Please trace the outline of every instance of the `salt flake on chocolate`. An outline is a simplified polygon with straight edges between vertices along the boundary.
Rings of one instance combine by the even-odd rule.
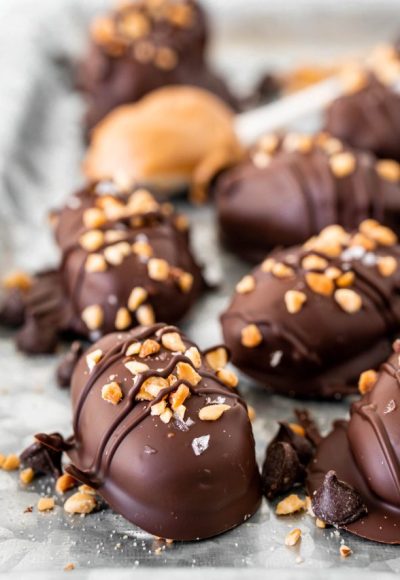
[[[389,401],[385,408],[383,412],[384,414],[388,414],[392,412],[396,409],[396,404],[394,400],[393,399]]]
[[[210,435],[205,435],[200,437],[199,437],[192,440],[192,448],[196,456],[199,456],[207,450],[209,445]]]
[[[278,366],[282,358],[283,352],[284,351],[276,351],[271,354],[270,362],[270,366],[273,367],[274,367]]]

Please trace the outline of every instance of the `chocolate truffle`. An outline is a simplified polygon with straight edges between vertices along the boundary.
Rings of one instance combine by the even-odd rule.
[[[23,295],[25,307],[25,323],[17,338],[19,347],[26,352],[46,352],[54,350],[60,334],[66,332],[96,340],[103,334],[117,330],[125,330],[138,324],[150,324],[158,320],[172,322],[182,317],[197,298],[204,284],[201,272],[190,251],[188,237],[188,225],[185,216],[176,214],[170,204],[160,204],[147,189],[139,188],[128,193],[120,191],[114,183],[104,181],[88,187],[71,198],[55,218],[55,236],[62,255],[59,269],[36,276],[30,290]],[[7,311],[7,301],[3,309]]]
[[[279,393],[303,397],[339,397],[354,391],[360,372],[368,365],[377,366],[387,358],[393,338],[400,328],[400,272],[399,267],[400,247],[393,231],[373,220],[366,220],[351,235],[338,225],[329,226],[301,247],[295,247],[273,253],[258,267],[240,281],[230,305],[221,317],[225,341],[232,354],[232,362],[247,374]]]
[[[232,105],[237,103],[223,81],[210,70],[206,57],[206,50],[208,42],[208,26],[204,12],[198,3],[192,0],[163,0],[155,2],[151,0],[139,0],[135,2],[125,2],[122,6],[106,16],[99,17],[91,24],[90,47],[78,70],[78,86],[86,95],[88,107],[86,121],[87,128],[91,128],[113,109],[122,104],[135,102],[151,91],[167,85],[193,85],[207,89]]]
[[[108,115],[95,129],[83,165],[84,173],[89,180],[97,180],[111,177],[124,180],[129,184],[137,182],[153,185],[167,193],[176,193],[191,187],[192,196],[199,202],[203,199],[207,186],[217,172],[238,161],[242,154],[242,150],[234,130],[234,114],[220,99],[206,91],[191,87],[174,87],[158,89],[137,103],[120,107]]]
[[[381,47],[372,54],[368,61],[366,68],[351,68],[342,74],[344,89],[344,94],[336,99],[328,108],[326,114],[326,127],[328,131],[352,146],[374,152],[378,157],[394,159],[400,162],[400,142],[398,137],[400,130],[400,97],[396,91],[396,86],[400,79],[400,61],[399,54],[393,46]]]
[[[242,523],[257,511],[261,501],[260,478],[255,458],[254,440],[246,404],[236,391],[237,377],[224,367],[228,357],[225,348],[219,347],[201,353],[195,345],[175,327],[160,324],[105,336],[87,351],[76,367],[72,380],[73,436],[63,444],[73,464],[65,469],[78,480],[95,488],[113,509],[148,532],[160,537],[178,540],[194,540],[214,536]],[[51,439],[38,435],[39,440],[51,445]]]
[[[400,544],[400,532],[398,524],[400,520],[400,435],[399,426],[400,402],[398,378],[400,374],[399,359],[399,348],[395,342],[395,352],[380,369],[379,373],[373,370],[364,371],[360,377],[359,388],[364,397],[352,404],[350,421],[337,421],[332,432],[320,443],[314,460],[310,465],[308,480],[309,491],[318,510],[320,497],[325,487],[325,496],[333,496],[329,491],[324,481],[333,469],[337,478],[353,489],[349,504],[353,506],[358,518],[351,523],[351,513],[348,514],[349,522],[333,522],[348,531],[365,538],[389,544]],[[324,503],[327,518],[337,515],[334,507],[328,497]],[[360,499],[365,506],[363,513],[359,513]],[[361,497],[358,501],[354,501],[354,491]]]
[[[261,138],[244,161],[222,174],[216,185],[216,200],[221,238],[224,244],[234,252],[252,261],[260,261],[272,247],[300,244],[326,226],[336,222],[347,229],[355,229],[363,219],[370,218],[377,219],[391,226],[400,226],[400,167],[396,161],[378,161],[369,153],[349,149],[339,140],[326,133],[312,135],[291,133],[281,136],[269,133]]]

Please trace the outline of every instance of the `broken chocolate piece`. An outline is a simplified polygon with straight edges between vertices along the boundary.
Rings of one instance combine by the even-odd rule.
[[[262,476],[262,482],[263,492],[269,500],[280,494],[288,491],[296,485],[300,484],[304,481],[305,471],[299,460],[297,453],[290,443],[282,441],[275,441],[270,444],[267,450],[266,458],[263,465]]]
[[[76,365],[83,351],[83,347],[80,341],[74,341],[71,346],[70,349],[60,362],[57,368],[57,381],[58,385],[62,388],[66,388],[70,386],[72,375]]]
[[[304,428],[307,438],[311,441],[314,446],[317,446],[320,442],[322,438],[318,427],[316,423],[307,409],[295,409],[294,412],[300,425]]]
[[[20,455],[21,467],[31,467],[36,475],[34,476],[49,475],[54,477],[58,477],[62,474],[61,463],[61,458],[62,452],[46,447],[39,441],[36,441],[26,448]],[[55,440],[62,437],[59,433],[54,433],[49,436]]]
[[[302,465],[307,465],[313,456],[314,449],[312,443],[308,440],[306,436],[299,435],[292,429],[288,423],[284,422],[279,422],[279,430],[273,442],[285,442],[290,444],[297,454],[299,460]]]
[[[326,474],[322,485],[315,493],[312,499],[312,507],[315,515],[327,524],[338,526],[347,525],[359,519],[362,515],[367,513],[367,509],[360,494],[351,486],[345,482],[338,480],[335,471],[331,470]]]
[[[15,327],[20,326],[23,324],[25,316],[25,311],[22,292],[17,288],[12,288],[6,295],[0,306],[0,324],[6,326]]]

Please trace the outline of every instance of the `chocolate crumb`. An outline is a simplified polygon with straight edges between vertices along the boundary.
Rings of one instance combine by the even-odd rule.
[[[282,441],[275,441],[270,444],[268,448],[262,471],[262,480],[263,492],[268,499],[272,499],[277,495],[288,491],[294,486],[303,482],[305,475],[305,471],[299,460],[298,455],[290,443]]]
[[[66,355],[62,359],[58,365],[56,375],[57,379],[57,383],[60,388],[68,388],[70,385],[73,372],[78,361],[83,352],[83,348],[82,343],[78,341],[74,341]]]
[[[33,506],[28,506],[24,509],[23,513],[32,513],[33,511]]]
[[[359,519],[362,515],[367,513],[367,509],[360,495],[355,489],[345,482],[338,480],[335,471],[332,470],[327,473],[321,486],[316,492],[312,499],[312,508],[316,516],[326,523],[337,526],[341,526],[349,524]]]

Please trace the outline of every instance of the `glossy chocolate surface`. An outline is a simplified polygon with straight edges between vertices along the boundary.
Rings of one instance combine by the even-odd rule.
[[[400,213],[400,165],[398,178],[393,180],[383,176],[379,164],[372,154],[350,149],[337,139],[325,133],[310,135],[290,133],[283,137],[273,134],[264,135],[250,153],[247,159],[222,174],[216,185],[216,200],[221,238],[230,250],[252,261],[260,261],[273,247],[295,245],[303,242],[329,224],[336,223],[348,229],[355,229],[361,221],[370,217],[380,220],[397,229]],[[333,164],[342,158],[346,163],[346,156],[349,163],[355,163],[344,175],[338,173]]]
[[[99,18],[92,23],[90,48],[78,71],[78,85],[86,94],[88,105],[86,123],[89,129],[96,124],[108,113],[117,106],[136,101],[151,91],[166,85],[194,85],[213,92],[232,105],[236,105],[235,100],[222,80],[209,69],[206,58],[206,49],[208,41],[208,26],[204,12],[197,2],[190,0],[165,0],[155,3],[150,0],[140,0],[136,2],[127,3],[107,16]]]
[[[108,335],[92,346],[79,361],[72,379],[72,403],[74,415],[74,436],[69,441],[68,452],[73,464],[68,470],[79,480],[94,487],[117,512],[154,535],[180,540],[192,540],[216,535],[242,523],[258,509],[261,497],[259,472],[255,460],[254,441],[246,405],[239,395],[219,378],[202,353],[195,365],[184,350],[196,346],[175,328],[160,324],[149,327],[139,327],[127,333]],[[182,384],[189,388],[189,395],[167,420],[164,414],[153,414],[153,405],[165,400],[167,409],[172,407],[171,396]],[[131,344],[145,344],[146,340],[155,341],[160,347],[159,351],[148,356],[126,355]],[[122,397],[116,405],[102,398],[102,388],[112,380],[120,386]],[[222,415],[215,420],[201,420],[198,414],[201,408],[212,405],[228,405]],[[163,347],[164,336],[175,332],[184,343],[180,352]],[[101,358],[90,372],[86,356],[94,351],[101,352]],[[181,378],[179,364],[185,363],[200,376]],[[151,377],[161,382],[162,388],[150,395],[145,389]],[[135,375],[124,364],[135,361],[149,368]],[[170,379],[173,373],[179,378],[174,382]]]
[[[368,367],[377,368],[390,354],[392,340],[400,328],[399,271],[400,248],[395,244],[397,237],[388,229],[368,219],[360,225],[360,231],[350,235],[338,226],[330,226],[302,247],[296,247],[274,253],[239,283],[230,305],[221,317],[224,339],[232,354],[232,362],[244,372],[274,391],[291,396],[328,398],[341,396],[354,392],[360,373]]]

